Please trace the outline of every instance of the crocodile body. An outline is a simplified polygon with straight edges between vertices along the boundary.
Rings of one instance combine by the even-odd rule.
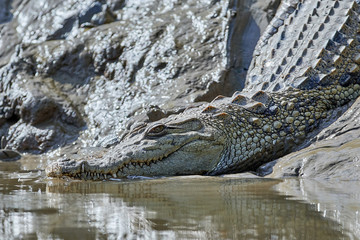
[[[105,154],[85,160],[62,159],[46,168],[48,176],[53,177],[69,176],[75,178],[96,180],[100,179],[119,178],[135,175],[148,176],[161,176],[195,174],[207,174],[211,175],[252,170],[264,163],[290,152],[306,139],[309,133],[318,127],[322,120],[330,116],[333,109],[343,105],[358,97],[360,93],[359,79],[360,47],[358,36],[359,26],[359,7],[356,1],[289,1],[283,2],[278,12],[258,44],[247,80],[246,92],[237,92],[230,98],[219,96],[210,103],[199,107],[187,109],[183,113],[169,117],[153,123],[135,128],[116,146]]]

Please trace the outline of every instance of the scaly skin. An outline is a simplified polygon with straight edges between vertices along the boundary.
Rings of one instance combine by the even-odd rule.
[[[134,175],[141,176],[165,176],[195,174],[207,174],[211,175],[244,171],[254,169],[263,163],[289,152],[306,138],[307,134],[315,128],[321,120],[331,114],[331,110],[359,96],[359,84],[351,84],[345,88],[338,84],[311,90],[300,90],[290,89],[285,92],[268,94],[262,91],[258,92],[249,98],[238,93],[231,98],[218,98],[208,105],[197,108],[189,109],[182,113],[134,130],[117,146],[99,159],[83,160],[78,161],[66,159],[55,163],[47,168],[47,174],[51,177],[69,176],[73,178],[97,180],[115,178],[121,178]]]
[[[174,115],[151,124],[133,130],[114,149],[110,149],[106,155],[92,158],[88,160],[77,160],[63,159],[49,166],[46,171],[48,176],[53,177],[68,176],[74,178],[99,180],[98,179],[120,178],[133,175],[142,176],[165,176],[195,174],[207,174],[211,175],[252,170],[264,163],[290,152],[308,137],[309,133],[318,127],[323,118],[330,116],[332,110],[358,97],[359,91],[360,68],[359,17],[360,10],[357,1],[336,1],[332,0],[316,1],[304,0],[300,1],[286,0],[258,43],[247,80],[247,93],[236,93],[230,98],[218,97],[210,104],[196,108],[189,109],[178,115]],[[264,92],[258,89],[278,91],[285,88],[281,86],[294,86],[279,92]]]
[[[337,81],[345,81],[351,77],[359,77],[360,47],[358,34],[359,30],[359,15],[360,11],[358,1],[350,0],[337,1],[333,0],[285,0],[257,44],[246,80],[246,91],[253,91],[259,90],[276,91],[288,86],[303,89],[312,89],[318,85],[327,86],[333,84]]]

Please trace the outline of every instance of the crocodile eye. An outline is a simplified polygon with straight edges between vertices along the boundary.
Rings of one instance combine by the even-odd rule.
[[[165,134],[165,131],[164,131],[166,127],[164,126],[166,125],[160,124],[158,125],[156,125],[151,128],[147,131],[147,135],[150,136],[159,136]]]

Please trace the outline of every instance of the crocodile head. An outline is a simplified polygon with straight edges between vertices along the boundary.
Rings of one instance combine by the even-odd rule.
[[[198,115],[190,110],[185,113],[167,118],[132,130],[114,149],[110,149],[105,155],[98,158],[86,160],[77,160],[63,159],[49,166],[46,170],[48,176],[55,177],[68,176],[74,178],[98,180],[96,179],[120,178],[130,176],[165,176],[176,175],[203,174],[212,170],[220,160],[225,144],[226,139],[223,133],[208,123],[205,118]]]

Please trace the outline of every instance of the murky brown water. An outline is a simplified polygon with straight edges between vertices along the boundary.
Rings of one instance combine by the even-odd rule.
[[[240,178],[235,175],[224,177],[202,177],[196,176],[143,180],[131,180],[115,182],[87,182],[44,179],[44,172],[37,169],[42,169],[47,161],[34,157],[28,156],[17,162],[0,162],[0,239],[358,239],[360,235],[360,187],[358,182],[328,183],[306,180],[289,179],[285,180],[255,179]]]

